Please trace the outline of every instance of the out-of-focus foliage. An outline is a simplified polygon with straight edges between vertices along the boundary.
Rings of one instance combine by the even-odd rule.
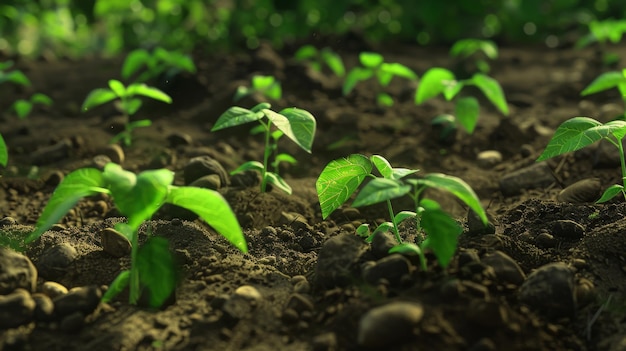
[[[115,54],[125,50],[158,46],[185,51],[200,46],[216,49],[255,48],[262,39],[279,46],[290,39],[339,34],[354,31],[373,41],[394,40],[417,42],[423,45],[441,43],[448,44],[465,37],[486,38],[498,41],[549,41],[553,43],[569,30],[578,29],[584,32],[591,21],[626,17],[626,8],[621,0],[458,0],[436,1],[393,0],[166,0],[1,0],[0,5],[0,51],[28,56],[80,56],[90,53]]]

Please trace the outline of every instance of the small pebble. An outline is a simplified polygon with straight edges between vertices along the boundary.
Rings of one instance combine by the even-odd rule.
[[[477,163],[480,167],[485,169],[489,169],[502,162],[503,158],[501,152],[494,150],[487,150],[479,153],[476,159]]]
[[[41,291],[42,293],[52,299],[56,298],[57,297],[68,293],[68,289],[64,286],[63,285],[56,282],[51,281],[47,281],[42,284]]]
[[[102,296],[102,290],[98,287],[94,285],[90,286],[78,287],[72,289],[66,294],[60,296],[54,299],[53,300],[55,308],[55,314],[61,317],[64,317],[72,314],[76,312],[81,312],[85,315],[91,314],[99,304]]]
[[[192,143],[192,137],[189,135],[185,133],[179,132],[173,132],[167,136],[167,140],[170,146],[171,147],[175,148],[179,146],[184,146],[191,145]]]
[[[493,268],[498,280],[504,283],[519,285],[523,283],[526,277],[518,263],[502,251],[495,251],[492,253],[484,256],[481,261],[484,264]]]
[[[519,300],[541,313],[545,314],[550,317],[569,317],[573,316],[576,310],[574,272],[564,263],[558,262],[542,266],[528,276],[526,280],[519,289]]]
[[[254,287],[249,285],[244,285],[237,288],[234,293],[237,296],[245,299],[249,301],[260,302],[263,298],[259,291]]]
[[[601,182],[599,178],[587,178],[574,183],[561,190],[557,196],[557,201],[568,203],[591,203],[597,201],[601,196],[603,191]]]
[[[132,248],[130,240],[123,235],[123,234],[112,228],[106,228],[100,232],[100,238],[102,247],[105,252],[114,257],[121,257],[128,256],[130,253]]]
[[[32,321],[36,306],[36,302],[32,298],[29,292],[20,288],[7,295],[0,295],[0,329],[9,328],[14,328]]]
[[[543,233],[539,233],[535,239],[535,241],[538,247],[545,248],[550,248],[555,247],[557,242],[554,236],[549,233],[545,232],[541,232]]]
[[[102,150],[102,154],[106,156],[113,162],[119,165],[123,163],[125,159],[125,155],[123,150],[121,146],[117,144],[109,144]]]
[[[385,305],[371,309],[361,319],[359,323],[357,340],[358,344],[364,347],[382,349],[387,348],[391,345],[405,341],[413,337],[413,330],[421,320],[424,314],[423,308],[420,304],[408,302],[392,302]]]

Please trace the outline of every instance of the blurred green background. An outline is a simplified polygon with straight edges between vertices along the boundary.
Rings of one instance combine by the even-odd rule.
[[[151,48],[157,46],[185,51],[200,47],[211,50],[231,50],[257,47],[262,39],[269,41],[278,47],[294,39],[304,39],[316,36],[340,35],[351,32],[373,42],[390,41],[412,42],[422,45],[448,45],[458,39],[467,37],[492,39],[501,44],[554,41],[570,34],[585,34],[589,23],[594,20],[611,18],[622,19],[626,14],[625,0],[405,0],[221,0],[2,0],[0,7],[0,51],[6,55],[57,57],[82,57],[89,54],[112,55],[138,47]]]

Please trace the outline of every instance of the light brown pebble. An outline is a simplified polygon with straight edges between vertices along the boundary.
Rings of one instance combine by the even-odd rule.
[[[63,285],[56,282],[51,281],[47,281],[43,283],[41,288],[41,292],[47,296],[53,299],[57,297],[68,293],[68,289],[64,286]]]

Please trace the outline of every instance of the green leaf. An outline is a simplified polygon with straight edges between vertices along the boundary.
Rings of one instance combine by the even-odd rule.
[[[108,84],[110,89],[120,98],[123,98],[127,96],[127,90],[125,86],[120,81],[116,80],[109,80]]]
[[[458,236],[462,233],[462,229],[456,221],[445,212],[439,208],[438,204],[432,200],[428,201],[423,200],[420,205],[426,209],[422,212],[420,224],[427,235],[426,239],[422,243],[422,249],[431,248],[435,254],[440,265],[444,268],[448,266],[457,248]]]
[[[460,178],[440,173],[431,173],[420,179],[410,179],[411,183],[438,189],[449,192],[455,196],[471,208],[477,214],[484,224],[487,224],[488,222],[485,212],[481,205],[478,197],[471,187],[466,182]]]
[[[435,67],[428,70],[422,77],[417,88],[415,98],[415,103],[420,104],[442,93],[450,81],[455,81],[455,77],[453,73],[447,69]]]
[[[316,120],[310,113],[305,110],[296,108],[286,108],[277,113],[270,110],[264,110],[265,114],[271,122],[289,138],[297,144],[301,148],[310,154],[316,130]]]
[[[470,84],[477,86],[490,101],[499,111],[505,115],[509,115],[509,110],[504,93],[498,81],[482,73],[477,73],[470,79]]]
[[[24,119],[31,112],[33,105],[31,102],[23,99],[18,99],[13,103],[12,107],[15,111],[19,119]]]
[[[170,296],[175,290],[178,279],[178,272],[175,265],[174,258],[169,249],[169,245],[168,240],[162,237],[152,236],[138,249],[136,260],[140,281],[145,289],[143,293],[148,295],[149,305],[154,308],[160,307]]]
[[[8,149],[6,145],[6,143],[1,134],[0,137],[0,165],[5,166],[5,168],[8,162]]]
[[[4,71],[13,66],[14,64],[14,62],[9,60],[9,61],[0,62],[0,71]],[[5,7],[0,7],[3,11],[4,10],[7,8]]]
[[[49,106],[52,105],[53,101],[50,97],[44,94],[40,93],[34,93],[29,100],[33,103],[38,104]]]
[[[612,136],[620,140],[626,135],[626,122],[619,120],[612,121],[605,124],[588,117],[575,117],[564,122],[559,126],[543,152],[536,161],[540,161],[566,153],[581,149],[602,139]]]
[[[313,59],[317,57],[318,51],[313,45],[304,45],[298,49],[294,55],[294,58],[298,60],[304,60]]]
[[[411,254],[420,256],[422,255],[422,251],[420,247],[415,244],[411,243],[402,243],[392,247],[389,251],[389,253]]]
[[[617,71],[612,71],[610,72],[606,72],[602,74],[596,78],[581,92],[581,96],[585,96],[596,93],[613,88],[619,87],[619,85],[626,83],[626,79],[622,73]]]
[[[345,74],[345,68],[342,60],[340,56],[331,50],[326,48],[321,50],[321,58],[331,70],[333,73],[339,77],[343,77]]]
[[[408,193],[411,189],[411,185],[406,185],[396,180],[381,178],[375,178],[365,185],[358,194],[353,203],[353,207],[360,207],[374,204],[400,197]]]
[[[465,97],[457,100],[455,107],[455,113],[456,117],[459,122],[465,129],[469,134],[472,134],[474,130],[478,120],[480,107],[479,106],[479,102],[473,97]]]
[[[390,163],[382,156],[378,155],[374,155],[370,157],[370,160],[382,176],[387,179],[392,179],[393,169]]]
[[[114,92],[109,89],[95,89],[91,91],[83,103],[81,108],[84,112],[91,108],[97,106],[102,105],[118,98]]]
[[[260,172],[265,168],[263,164],[261,162],[255,161],[249,161],[244,163],[230,173],[231,175],[243,172],[250,170],[258,171]]]
[[[316,188],[322,212],[322,218],[326,219],[334,210],[338,208],[349,199],[366,177],[370,174],[372,167],[370,160],[365,156],[358,154],[354,154],[344,158],[331,161],[323,170],[320,174],[316,182]]]
[[[25,86],[30,86],[31,84],[30,80],[20,71],[19,70],[15,70],[7,73],[0,71],[0,84],[6,81]]]
[[[379,66],[383,63],[384,59],[383,56],[377,53],[369,52],[363,52],[359,54],[359,59],[362,65],[368,68],[375,68]]]
[[[215,124],[210,131],[215,131],[236,126],[240,125],[261,119],[265,114],[261,112],[257,112],[239,107],[235,106],[230,108],[219,117]]]
[[[417,80],[417,76],[411,69],[406,66],[399,63],[383,63],[380,68],[381,71],[388,73],[394,76],[402,77],[411,80]]]
[[[348,95],[354,88],[358,82],[363,81],[370,79],[374,75],[374,71],[370,69],[366,68],[356,67],[350,71],[346,77],[342,90],[344,96]]]
[[[123,100],[121,103],[121,110],[126,112],[129,116],[134,115],[142,105],[142,101],[140,99],[136,98],[131,98],[129,99]]]
[[[291,164],[296,164],[297,162],[297,160],[291,155],[285,153],[281,153],[277,155],[274,160],[276,164],[283,162]]]
[[[263,112],[263,110],[270,109],[272,105],[266,102],[262,102],[254,106],[251,110],[252,111],[256,113]],[[261,114],[261,118],[263,115],[264,114]]]
[[[293,194],[292,193],[292,188],[288,185],[284,179],[277,174],[272,172],[266,172],[265,175],[267,182],[271,184],[289,195]]]
[[[123,64],[121,74],[123,78],[127,79],[139,70],[142,66],[147,64],[151,60],[151,56],[146,50],[142,49],[136,49],[131,52],[126,58]]]
[[[390,107],[394,105],[394,101],[392,97],[388,94],[384,93],[380,93],[378,94],[377,95],[377,105],[380,106],[386,107]]]
[[[128,96],[140,95],[143,96],[148,97],[155,100],[167,103],[172,103],[172,100],[170,96],[162,91],[156,88],[148,86],[144,84],[132,84],[128,87],[127,92]]]
[[[53,225],[59,221],[82,198],[100,193],[107,193],[108,191],[104,189],[105,183],[102,174],[98,169],[92,168],[82,168],[69,173],[56,188],[42,212],[36,224],[36,229],[24,239],[26,243],[30,243],[38,238]]]
[[[414,212],[410,211],[401,211],[394,216],[394,222],[397,224],[399,224],[405,220],[414,218],[418,215]]]
[[[605,190],[600,199],[595,202],[598,203],[603,203],[610,200],[619,194],[624,192],[624,188],[623,185],[614,184]]]
[[[489,40],[471,39],[462,39],[455,42],[450,51],[450,55],[454,57],[462,56],[464,57],[468,57],[474,54],[480,50],[489,58],[493,60],[498,57],[498,50],[497,46],[494,42]]]
[[[192,187],[179,187],[171,186],[167,202],[190,210],[197,214],[208,224],[237,248],[244,253],[248,251],[246,241],[240,226],[235,215],[226,200],[217,192],[208,189]]]
[[[356,234],[360,236],[361,237],[366,238],[370,236],[371,232],[369,228],[369,224],[363,223],[356,228]]]
[[[101,300],[102,303],[108,303],[120,293],[129,285],[130,275],[130,270],[123,270],[118,275],[109,286],[107,290],[102,297]]]

